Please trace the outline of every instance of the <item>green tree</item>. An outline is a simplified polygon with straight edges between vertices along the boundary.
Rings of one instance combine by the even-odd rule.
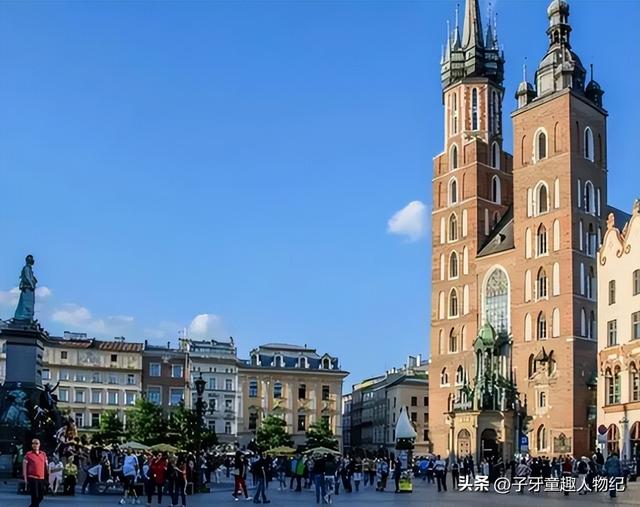
[[[307,446],[310,449],[318,447],[325,447],[330,449],[339,450],[339,444],[332,431],[329,426],[329,423],[327,419],[321,419],[310,426],[306,432]]]
[[[204,449],[212,447],[218,443],[217,436],[214,431],[209,430],[198,417],[196,410],[186,409],[182,403],[170,413],[167,436],[164,441],[185,450],[191,451],[195,451],[199,448]]]
[[[154,403],[139,397],[133,409],[129,411],[127,417],[129,436],[131,439],[150,446],[156,444],[165,442],[168,423],[162,408]]]
[[[274,415],[270,415],[263,419],[257,431],[256,436],[257,444],[262,451],[281,446],[291,446],[293,442],[290,434],[287,433],[286,422],[280,417]]]
[[[100,418],[100,425],[98,431],[92,436],[92,443],[97,444],[105,444],[120,443],[125,435],[125,434],[122,422],[119,418],[116,410],[108,410],[103,412]]]

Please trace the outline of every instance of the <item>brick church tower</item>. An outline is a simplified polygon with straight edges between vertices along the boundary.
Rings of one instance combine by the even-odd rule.
[[[516,92],[517,108],[513,114],[514,158],[502,150],[503,57],[491,19],[484,33],[477,0],[466,0],[462,36],[456,22],[441,62],[444,109],[444,151],[434,159],[433,195],[432,320],[431,331],[430,432],[434,453],[472,454],[476,460],[493,455],[509,458],[521,449],[521,434],[529,438],[529,449],[534,455],[585,454],[595,442],[596,310],[595,253],[601,240],[602,217],[607,216],[606,197],[606,112],[602,108],[602,89],[592,79],[585,88],[586,71],[570,45],[569,6],[565,0],[554,0],[549,7],[549,48],[536,73],[536,86],[523,81]]]

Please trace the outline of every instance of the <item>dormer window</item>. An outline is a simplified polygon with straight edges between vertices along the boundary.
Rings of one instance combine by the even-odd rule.
[[[258,355],[256,354],[252,354],[251,359],[251,365],[254,366],[258,366]]]
[[[324,358],[323,361],[323,369],[327,370],[331,369],[331,362],[329,358]]]
[[[298,363],[299,368],[308,368],[308,364],[307,359],[306,357],[300,357]]]
[[[276,356],[275,357],[274,363],[275,367],[282,367],[282,356],[278,356],[280,355]]]

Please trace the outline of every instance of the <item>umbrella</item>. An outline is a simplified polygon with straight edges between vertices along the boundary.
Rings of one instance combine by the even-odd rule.
[[[340,455],[342,454],[338,451],[324,447],[318,447],[306,451],[304,454],[307,455],[323,454],[321,455],[328,454]]]
[[[141,443],[134,441],[129,441],[122,445],[125,448],[129,448],[133,450],[147,450],[150,448],[149,447]]]
[[[295,454],[296,450],[293,448],[285,446],[281,446],[273,448],[267,451],[267,454],[274,455],[278,456],[291,455]]]
[[[154,451],[165,452],[176,453],[180,451],[181,450],[169,444],[165,444],[161,443],[150,447],[150,449]]]

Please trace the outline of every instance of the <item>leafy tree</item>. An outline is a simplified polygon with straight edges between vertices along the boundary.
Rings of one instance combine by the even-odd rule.
[[[210,448],[218,443],[217,436],[214,432],[205,427],[199,418],[195,410],[186,409],[183,404],[181,404],[170,413],[167,436],[164,441],[182,449],[190,451],[195,451],[199,448]]]
[[[266,450],[281,446],[291,446],[293,442],[290,434],[287,433],[287,429],[286,422],[280,417],[274,415],[270,415],[263,419],[257,431],[256,436],[257,444],[261,450]]]
[[[329,422],[325,419],[321,419],[310,426],[306,432],[307,444],[306,444],[308,448],[325,447],[330,449],[339,450],[339,444],[332,431],[329,426]]]
[[[143,398],[139,398],[136,403],[134,408],[128,412],[127,418],[129,433],[129,437],[134,440],[150,446],[156,444],[165,442],[168,424],[164,413],[161,407]]]
[[[92,436],[92,443],[97,444],[105,444],[120,443],[125,435],[122,422],[119,418],[116,410],[108,410],[103,412],[100,419],[100,425],[98,431]]]

